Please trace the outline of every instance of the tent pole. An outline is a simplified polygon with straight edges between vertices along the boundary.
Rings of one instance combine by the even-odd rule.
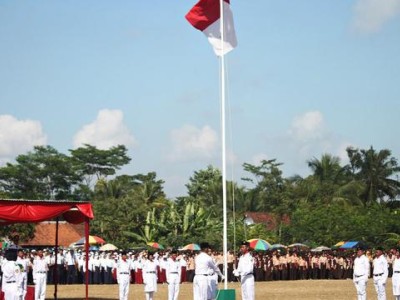
[[[85,267],[86,267],[85,278],[86,298],[86,300],[88,300],[88,292],[89,274],[88,266],[89,258],[89,219],[90,218],[86,217],[85,224],[85,250],[86,254]]]
[[[55,242],[55,264],[53,276],[54,284],[54,299],[57,300],[57,294],[58,281],[58,277],[57,258],[58,253],[59,235],[58,237],[59,229],[59,217],[57,217],[56,219],[56,223]]]

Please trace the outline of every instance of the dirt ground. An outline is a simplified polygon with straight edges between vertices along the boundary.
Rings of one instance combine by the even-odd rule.
[[[351,280],[308,280],[306,281],[293,281],[257,282],[255,290],[256,292],[256,300],[335,300],[357,300],[354,284]],[[118,285],[91,285],[89,288],[89,298],[98,300],[105,299],[118,299]],[[76,300],[85,298],[85,286],[81,285],[60,285],[58,288],[58,299],[63,300]],[[185,283],[181,285],[179,300],[193,300],[192,283]],[[145,300],[145,297],[142,285],[131,285],[129,299],[136,300]],[[167,285],[158,285],[158,290],[155,295],[154,300],[167,300]],[[367,287],[367,299],[377,299],[372,280],[369,280]],[[240,287],[239,283],[228,283],[228,289],[235,289],[236,293],[236,300],[241,300]],[[54,286],[47,286],[46,299],[54,299]],[[393,299],[391,281],[389,278],[386,289],[387,293],[387,299]],[[223,289],[224,285],[220,283],[220,289]]]

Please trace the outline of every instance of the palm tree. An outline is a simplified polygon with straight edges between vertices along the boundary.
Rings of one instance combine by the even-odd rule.
[[[350,165],[354,179],[362,182],[364,187],[362,192],[361,197],[365,205],[376,202],[376,201],[380,202],[384,200],[393,200],[400,194],[400,182],[392,177],[400,171],[397,161],[394,157],[391,157],[391,151],[387,149],[383,149],[378,152],[371,146],[368,150],[361,149],[355,149],[349,146],[346,150],[350,160]]]
[[[320,182],[324,182],[339,183],[343,177],[345,169],[340,164],[340,158],[329,154],[323,154],[320,160],[315,157],[307,162],[309,166],[313,172],[313,176]]]

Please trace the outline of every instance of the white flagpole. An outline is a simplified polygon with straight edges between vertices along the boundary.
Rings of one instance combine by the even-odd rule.
[[[225,75],[224,42],[224,0],[220,0],[220,21],[221,43],[221,48],[222,54],[220,57],[221,78],[220,82],[221,86],[221,127],[222,149],[222,179],[223,201],[223,240],[224,274],[225,278],[224,283],[224,289],[227,290],[228,272],[227,257],[228,253],[227,244],[227,198],[226,175],[226,149],[225,116]]]

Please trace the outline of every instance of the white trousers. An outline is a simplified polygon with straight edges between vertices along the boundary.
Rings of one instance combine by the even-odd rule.
[[[241,278],[241,280],[242,300],[255,300],[255,293],[254,291],[255,287],[254,280],[254,276],[251,274]]]
[[[18,290],[17,284],[15,282],[11,283],[8,283],[4,282],[3,284],[4,300],[17,300],[22,299]]]
[[[377,295],[377,300],[386,300],[386,278],[382,277],[383,276],[377,277],[379,276],[374,276],[374,284]]]
[[[212,275],[209,275],[208,278],[208,300],[212,300],[216,299],[217,295],[218,285],[218,275],[216,274]]]
[[[128,300],[129,294],[130,276],[127,274],[118,274],[119,295],[119,299],[122,300]]]
[[[357,300],[366,300],[367,298],[366,289],[367,285],[367,281],[364,279],[359,278],[361,279],[359,280],[354,280],[355,288],[356,286],[357,296]]]
[[[207,276],[201,275],[195,275],[193,282],[193,292],[194,300],[207,300],[208,292],[208,281]]]
[[[47,274],[45,273],[36,273],[35,275],[34,273],[35,279],[35,300],[45,300],[46,292],[46,286]]]
[[[172,274],[169,276],[168,287],[168,300],[178,300],[179,293],[180,289],[180,279],[178,275]]]

